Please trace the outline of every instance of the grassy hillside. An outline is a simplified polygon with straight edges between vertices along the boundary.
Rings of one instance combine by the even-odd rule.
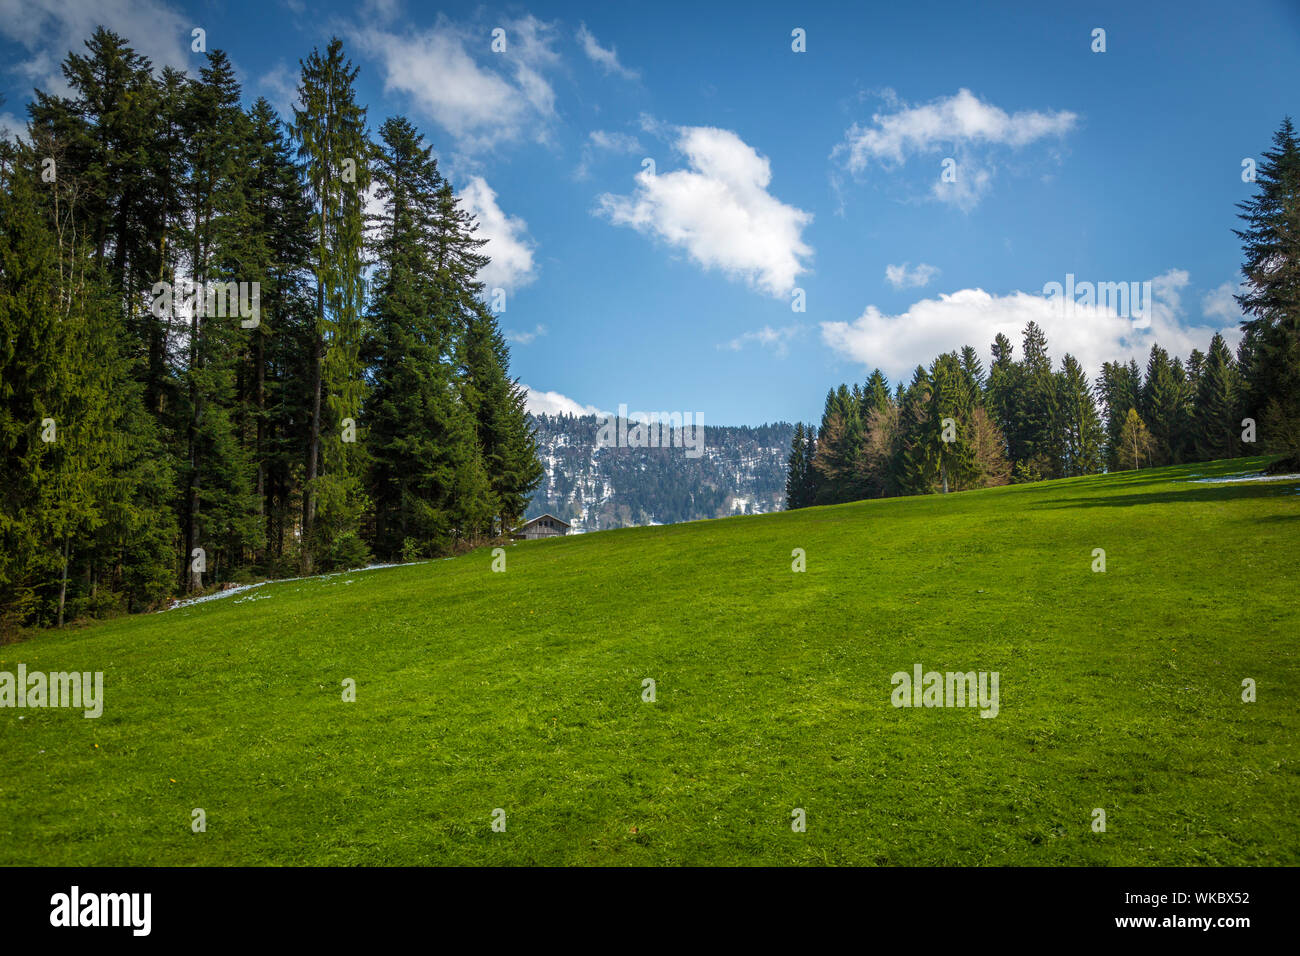
[[[0,709],[0,863],[101,864],[1300,864],[1300,610],[1300,496],[1297,482],[1214,484],[1186,480],[1259,469],[1261,460],[1237,461],[523,543],[507,548],[507,571],[493,574],[487,550],[451,560],[264,586],[230,598],[0,646],[0,670],[104,670],[106,707],[99,720],[68,710]],[[927,669],[1000,672],[1000,714],[983,720],[975,709],[894,709],[890,676],[919,662]],[[1241,702],[1242,679],[1257,680],[1258,702]],[[191,832],[191,809],[206,810],[208,832]],[[807,573],[791,573],[793,548],[807,552]],[[792,832],[792,809],[806,809],[807,832]],[[1107,832],[1092,832],[1093,808],[1107,811]],[[1105,548],[1107,572],[1093,573],[1093,548]],[[343,679],[356,680],[357,702],[342,702]],[[642,702],[642,679],[656,680],[656,702]],[[506,811],[506,832],[492,832],[493,809]]]

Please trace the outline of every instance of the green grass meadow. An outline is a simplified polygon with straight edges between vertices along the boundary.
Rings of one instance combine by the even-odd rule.
[[[221,600],[54,633],[0,648],[0,671],[104,671],[105,706],[98,720],[68,709],[0,709],[0,864],[147,865],[702,865],[1275,865],[1300,863],[1300,488],[1295,481],[1211,485],[1188,479],[1259,470],[1262,459],[1241,460],[519,543],[506,548],[506,572],[493,572],[490,550],[423,564],[264,585]],[[928,670],[1000,672],[1000,714],[986,720],[973,708],[893,708],[891,675],[920,663]],[[1242,679],[1257,681],[1257,701],[1242,702]],[[207,832],[192,832],[192,809],[206,811]],[[793,549],[806,552],[806,573],[791,572]],[[1106,573],[1093,572],[1093,548],[1105,549]],[[806,833],[791,829],[794,808],[806,811]],[[1106,811],[1106,832],[1093,832],[1093,808]],[[343,702],[342,681],[356,680],[356,702]],[[655,680],[655,702],[641,700],[646,677]],[[505,810],[505,832],[492,830],[494,809]]]

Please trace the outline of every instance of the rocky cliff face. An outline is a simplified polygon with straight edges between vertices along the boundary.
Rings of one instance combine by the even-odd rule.
[[[786,423],[757,426],[703,426],[703,451],[696,457],[687,454],[689,447],[601,447],[598,439],[603,421],[594,416],[540,415],[533,417],[546,478],[536,492],[525,516],[531,518],[546,511],[571,523],[575,533],[636,525],[662,524],[739,514],[763,513],[783,509],[787,460],[794,426]]]

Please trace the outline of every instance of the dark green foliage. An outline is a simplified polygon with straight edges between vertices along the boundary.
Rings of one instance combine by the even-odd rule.
[[[1237,423],[1238,389],[1236,369],[1233,359],[1221,335],[1216,333],[1212,341],[1197,383],[1194,414],[1193,443],[1197,460],[1214,460],[1234,457],[1240,453],[1239,428]]]
[[[1246,337],[1241,358],[1244,415],[1257,420],[1263,449],[1284,456],[1277,464],[1279,471],[1300,469],[1300,142],[1289,116],[1274,135],[1273,148],[1265,151],[1258,169],[1255,196],[1239,204],[1244,228],[1234,232],[1242,242],[1244,291],[1236,298],[1246,316],[1242,324]]]
[[[265,99],[245,110],[231,60],[214,50],[192,78],[171,68],[158,72],[121,37],[102,28],[64,62],[67,96],[36,91],[26,145],[0,142],[0,481],[0,630],[154,607],[180,588],[194,590],[261,575],[365,563],[374,551],[390,557],[443,554],[463,542],[505,530],[523,511],[542,474],[521,387],[509,377],[508,352],[474,277],[486,263],[474,227],[410,123],[385,123],[385,153],[377,158],[354,94],[355,72],[337,39],[305,61],[295,130],[300,162],[284,125]],[[366,289],[363,201],[373,166],[388,206],[374,255],[375,287]],[[358,441],[344,439],[350,418]]]
[[[828,391],[817,450],[811,454],[810,428],[802,433],[803,449],[791,448],[789,489],[795,489],[795,465],[809,459],[818,490],[811,502],[826,504],[877,496],[922,494],[1017,482],[1094,474],[1101,471],[1240,455],[1241,375],[1220,335],[1214,338],[1206,355],[1195,350],[1186,365],[1157,345],[1152,348],[1145,379],[1135,360],[1104,363],[1095,391],[1080,363],[1068,353],[1054,372],[1043,331],[1031,322],[1024,331],[1024,357],[1017,363],[1007,336],[996,335],[988,377],[972,348],[941,355],[927,369],[917,366],[909,383],[898,382],[892,396],[882,374],[874,372],[863,389],[852,390],[843,385]],[[1248,331],[1242,361],[1258,360],[1255,345],[1263,331]],[[1126,439],[1125,426],[1134,412]]]
[[[1062,369],[1057,373],[1058,395],[1058,407],[1060,419],[1061,474],[1064,478],[1096,473],[1102,470],[1104,434],[1091,386],[1082,368],[1074,357],[1067,353],[1062,360]]]
[[[792,440],[791,451],[788,461],[788,472],[786,484],[786,509],[791,510],[808,506],[814,503],[814,484],[812,478],[812,461],[809,451],[808,437],[803,423],[798,423]]]

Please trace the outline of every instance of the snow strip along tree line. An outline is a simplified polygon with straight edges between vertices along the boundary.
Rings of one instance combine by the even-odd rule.
[[[419,132],[403,117],[387,119],[372,140],[354,89],[357,73],[337,39],[303,60],[293,118],[283,121],[264,98],[245,108],[229,57],[213,50],[196,77],[168,67],[159,73],[119,35],[102,29],[62,63],[68,95],[35,91],[25,138],[0,147],[0,630],[154,607],[178,590],[194,592],[226,581],[319,572],[385,560],[434,556],[499,535],[521,516],[542,475],[521,386],[510,377],[508,348],[475,277],[486,262],[473,218],[462,207]],[[229,309],[221,298],[213,292],[239,292]],[[366,216],[368,189],[381,212]]]
[[[1234,355],[1217,333],[1205,353],[1194,349],[1186,362],[1153,344],[1144,371],[1135,360],[1103,363],[1100,380],[1093,386],[1077,360],[1067,353],[1054,371],[1043,331],[1032,321],[1025,327],[1019,361],[1008,338],[997,334],[987,375],[973,347],[942,355],[893,389],[878,369],[861,385],[842,385],[828,393],[820,426],[797,424],[788,465],[787,508],[795,508],[886,496],[921,494],[1257,454],[1279,455],[1269,470],[1300,471],[1300,143],[1290,119],[1285,120],[1259,164],[1254,196],[1239,204],[1244,228],[1235,231],[1243,246],[1241,307],[1243,337]]]

